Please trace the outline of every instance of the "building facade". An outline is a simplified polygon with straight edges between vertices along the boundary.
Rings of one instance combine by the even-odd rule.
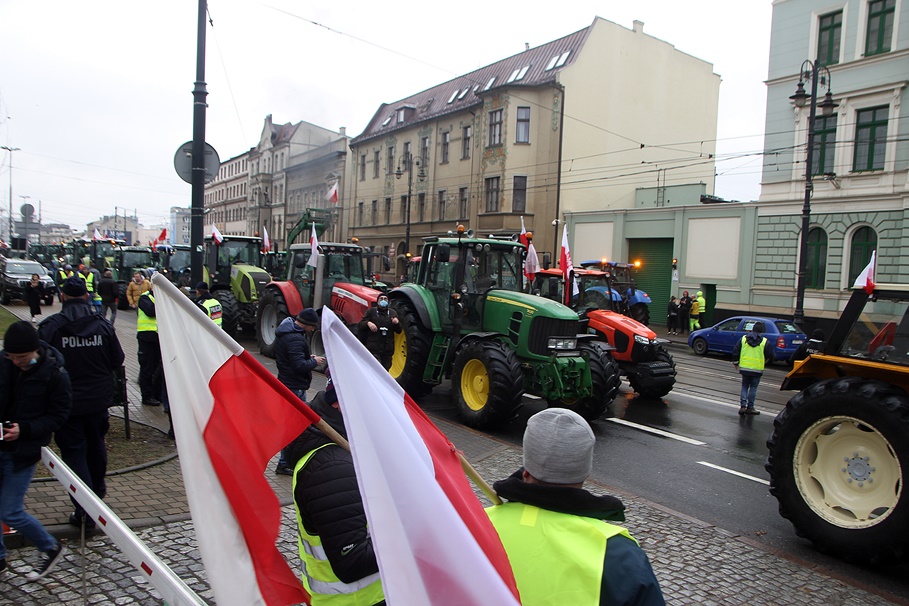
[[[482,235],[520,233],[522,216],[527,229],[535,232],[535,247],[540,254],[557,254],[563,218],[569,213],[612,208],[634,208],[636,191],[642,184],[659,183],[666,186],[696,184],[713,193],[713,157],[717,115],[719,79],[710,64],[680,52],[670,44],[643,33],[643,24],[637,21],[631,30],[597,17],[589,27],[536,48],[531,49],[390,104],[382,104],[362,134],[352,139],[345,200],[349,236],[358,237],[361,244],[397,259],[395,275],[403,273],[404,253],[420,254],[421,236],[442,234],[462,224]],[[672,143],[700,161],[678,162],[679,150],[660,147]]]
[[[213,224],[217,225],[221,233],[227,235],[251,235],[249,220],[249,176],[248,165],[250,152],[248,151],[222,162],[216,179],[205,185],[204,206],[207,212],[205,224],[209,225]],[[204,234],[210,236],[210,230]]]
[[[191,209],[184,207],[171,207],[170,212],[167,241],[171,244],[182,245],[191,245]]]
[[[123,240],[129,245],[141,243],[139,231],[140,227],[136,213],[131,216],[124,214],[123,215],[105,216],[98,220],[91,222],[86,225],[86,238],[91,239],[96,231],[103,237],[108,238],[114,238]]]

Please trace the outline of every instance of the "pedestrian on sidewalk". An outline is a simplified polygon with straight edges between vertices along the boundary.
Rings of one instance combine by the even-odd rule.
[[[690,311],[693,302],[687,290],[685,290],[682,297],[679,300],[679,321],[682,334],[690,333],[691,330],[690,325]]]
[[[318,366],[325,363],[325,357],[311,355],[309,340],[319,323],[318,313],[312,308],[306,308],[295,317],[287,317],[276,327],[274,350],[278,380],[306,403],[306,392],[310,386],[312,378],[312,371]],[[286,447],[282,452],[274,473],[282,475],[293,475],[293,468],[287,464]]]
[[[32,324],[37,322],[37,317],[41,315],[41,301],[45,295],[44,287],[38,274],[32,274],[31,278],[25,290],[25,299],[29,306]]]
[[[764,322],[757,321],[751,326],[751,331],[735,344],[733,352],[733,363],[739,370],[742,382],[739,415],[759,415],[761,411],[755,410],[755,400],[757,391],[766,363],[773,359],[773,349],[769,340],[763,336],[765,329]]]
[[[293,471],[293,498],[299,536],[299,554],[303,564],[303,581],[314,606],[326,603],[330,598],[332,604],[384,605],[385,601],[376,558],[351,454],[312,425],[287,447],[287,461]],[[317,393],[309,406],[334,429],[346,438],[346,431],[334,388],[330,379],[326,389]]]
[[[670,335],[679,335],[679,305],[676,297],[672,295],[668,304],[667,328]]]
[[[613,496],[596,496],[582,488],[592,469],[595,437],[588,423],[574,411],[552,407],[534,415],[528,420],[523,439],[524,467],[508,478],[494,484],[495,492],[508,502],[488,508],[487,512],[498,533],[509,559],[524,606],[549,606],[553,604],[569,604],[573,606],[620,605],[658,606],[665,604],[660,587],[646,554],[626,529],[611,523],[624,521],[624,504]]]
[[[139,377],[142,404],[148,406],[160,406],[163,388],[161,367],[162,361],[160,346],[157,330],[156,315],[153,288],[150,281],[146,280],[149,288],[138,297],[137,326],[137,335],[138,347],[137,356],[140,368]]]
[[[106,494],[107,450],[105,438],[109,428],[109,407],[114,405],[114,374],[124,362],[124,353],[112,324],[91,309],[83,281],[74,277],[64,282],[62,311],[50,316],[39,325],[39,337],[60,351],[64,358],[64,365],[70,376],[72,388],[72,409],[65,423],[55,433],[55,441],[60,449],[63,461],[102,500]],[[78,527],[94,528],[95,524],[76,500],[71,498],[75,510],[69,517],[69,524]]]
[[[113,278],[112,270],[107,269],[98,283],[98,293],[101,299],[102,317],[107,318],[110,311],[110,323],[113,325],[116,321],[119,289],[118,284]]]
[[[131,309],[137,309],[140,296],[149,290],[150,286],[150,282],[141,271],[136,271],[127,287],[127,300]]]
[[[40,342],[35,328],[29,322],[19,321],[9,326],[4,337],[4,349],[0,354],[0,415],[2,438],[0,442],[0,519],[27,538],[44,555],[37,569],[27,575],[29,581],[45,577],[62,559],[66,549],[25,509],[24,500],[43,447],[49,444],[52,433],[65,422],[71,408],[71,390],[69,376],[64,368],[62,354],[46,343]],[[7,551],[0,533],[0,573],[6,569]]]

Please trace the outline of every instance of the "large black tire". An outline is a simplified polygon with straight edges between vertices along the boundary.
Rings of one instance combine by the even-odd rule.
[[[391,305],[396,312],[402,327],[402,331],[395,334],[395,348],[389,373],[411,397],[416,398],[430,393],[433,386],[423,382],[423,373],[429,358],[432,336],[428,329],[422,326],[417,312],[409,301],[403,300],[394,300]]]
[[[659,378],[653,381],[650,375],[643,377],[638,374],[629,374],[628,377],[632,389],[644,398],[661,398],[671,391],[675,382],[675,373],[676,367],[672,357],[662,346],[656,345],[657,351],[656,361],[668,364],[672,369],[672,380],[669,381],[664,378]]]
[[[128,284],[125,282],[117,282],[117,291],[118,295],[117,304],[117,310],[124,310],[129,309],[129,302],[127,298],[127,290]]]
[[[811,540],[819,550],[858,564],[879,565],[903,559],[909,551],[909,495],[906,484],[909,474],[909,398],[903,390],[886,383],[855,377],[822,380],[794,396],[774,421],[774,430],[767,443],[769,455],[765,466],[770,475],[770,492],[778,499],[780,514],[791,521],[798,535]]]
[[[9,305],[11,299],[7,289],[3,286],[1,291],[0,289],[0,302],[3,305]]]
[[[466,425],[481,429],[499,427],[515,418],[522,404],[523,380],[519,362],[513,350],[502,342],[491,340],[474,340],[457,353],[454,361],[451,385],[452,399],[460,417]]]
[[[283,295],[277,288],[266,288],[259,300],[258,306],[256,334],[258,347],[261,354],[268,357],[274,358],[275,330],[279,324],[290,315]]]
[[[231,291],[227,289],[221,289],[211,294],[220,302],[222,309],[222,328],[226,333],[232,337],[236,337],[239,317],[239,309],[237,300]]]
[[[627,315],[645,326],[649,325],[650,319],[649,305],[642,303],[636,303],[631,306]]]
[[[587,352],[590,366],[592,389],[592,396],[575,400],[562,400],[558,405],[568,408],[579,414],[588,421],[598,420],[605,412],[620,392],[621,382],[621,372],[619,366],[612,358],[605,344],[598,341],[587,340],[579,343],[579,351]]]

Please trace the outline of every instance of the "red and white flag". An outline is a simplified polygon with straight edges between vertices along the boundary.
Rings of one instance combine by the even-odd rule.
[[[569,249],[568,234],[568,229],[566,224],[563,230],[563,235],[560,256],[560,267],[565,277],[566,281],[571,280],[572,288],[572,296],[579,295],[579,288],[573,274],[574,270]]]
[[[186,492],[201,554],[217,604],[244,606],[254,604],[277,605],[308,603],[310,598],[297,574],[291,569],[276,546],[281,522],[280,502],[262,474],[272,456],[320,418],[281,383],[250,354],[228,336],[168,280],[157,273],[153,277],[158,331],[175,433]]]
[[[156,241],[163,244],[167,239],[167,229],[163,228]]]
[[[318,250],[319,242],[316,233],[316,226],[313,222],[311,233],[311,238],[310,242],[311,246],[311,254],[306,266],[317,268],[320,254]]]
[[[103,239],[101,234],[97,228],[95,228],[94,231],[93,240],[99,240]]]
[[[265,225],[263,225],[263,229],[262,252],[267,254],[271,249],[272,245]]]
[[[216,245],[220,245],[223,241],[223,236],[218,229],[215,224],[212,224],[212,237],[216,244]]]
[[[438,606],[518,605],[518,593],[507,556],[496,532],[482,506],[470,487],[453,446],[333,312],[326,307],[322,313],[322,336],[344,418],[360,488],[380,570],[384,592],[389,604],[416,604]]]
[[[524,263],[524,274],[527,280],[532,283],[536,273],[540,271],[540,267],[539,260],[532,241],[528,238],[522,215],[521,220],[522,229],[520,236],[520,240],[527,248],[527,256]]]
[[[854,284],[854,288],[863,288],[869,295],[873,293],[875,286],[875,280],[876,264],[875,255],[876,251],[873,251],[869,263],[858,276]]]
[[[336,205],[339,201],[338,188],[338,182],[336,181],[329,189],[326,195],[326,200]]]

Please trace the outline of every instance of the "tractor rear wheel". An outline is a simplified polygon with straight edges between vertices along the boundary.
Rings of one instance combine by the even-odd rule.
[[[637,374],[629,374],[628,377],[632,389],[644,398],[661,398],[671,391],[675,382],[675,364],[673,359],[669,353],[661,346],[657,345],[657,352],[656,361],[668,364],[672,369],[672,381],[666,380],[666,375],[662,375],[656,378],[652,377],[648,372],[647,378]]]
[[[646,326],[649,326],[650,317],[649,306],[644,303],[636,303],[631,306],[628,312],[629,316],[640,323]]]
[[[522,404],[523,383],[520,365],[513,350],[501,342],[490,340],[477,340],[470,343],[457,353],[453,368],[451,393],[454,403],[463,422],[469,426],[482,429],[500,426],[515,418]]]
[[[232,338],[236,336],[238,326],[239,314],[239,309],[237,300],[231,291],[227,289],[223,289],[214,292],[213,295],[219,302],[222,308],[222,329]]]
[[[431,392],[432,386],[423,382],[423,373],[428,361],[432,338],[428,330],[422,326],[417,311],[409,301],[403,300],[394,300],[392,305],[397,314],[402,327],[401,332],[395,334],[392,363],[389,373],[411,397],[417,398]]]
[[[774,421],[774,430],[767,443],[769,455],[765,466],[770,475],[770,492],[778,499],[780,514],[792,522],[798,535],[810,539],[819,550],[861,565],[880,565],[904,558],[909,552],[909,493],[905,490],[909,475],[909,399],[905,392],[889,384],[853,376],[820,381],[794,396]]]
[[[256,334],[258,347],[262,355],[273,358],[276,338],[275,332],[278,325],[290,315],[283,294],[275,288],[266,288],[259,300],[257,318],[257,327]]]
[[[124,310],[129,309],[129,302],[127,298],[127,293],[128,283],[124,282],[117,282],[117,291],[118,295],[117,304],[117,310]]]

